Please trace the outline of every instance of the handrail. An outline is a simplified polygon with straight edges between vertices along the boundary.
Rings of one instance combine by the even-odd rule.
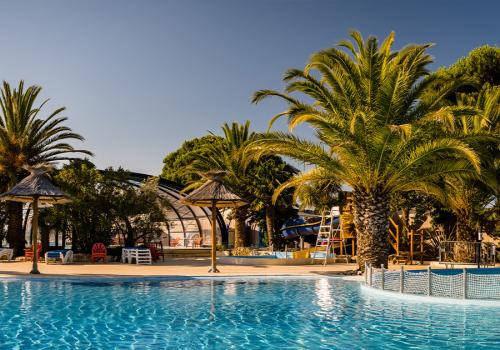
[[[389,231],[391,235],[392,235],[396,242],[395,245],[396,255],[400,256],[399,255],[400,253],[399,248],[400,244],[400,232],[399,227],[392,218],[389,218],[389,221],[395,229],[396,233],[395,235],[389,227]]]

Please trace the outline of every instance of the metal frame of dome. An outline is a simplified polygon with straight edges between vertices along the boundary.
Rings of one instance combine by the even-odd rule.
[[[186,229],[186,225],[184,221],[189,220],[194,220],[196,223],[200,237],[204,237],[203,227],[199,219],[203,219],[210,223],[211,221],[211,209],[188,205],[182,202],[185,196],[181,193],[182,187],[178,184],[174,182],[160,178],[159,180],[158,187],[159,194],[171,199],[172,209],[181,225],[185,239],[189,232]],[[225,222],[219,210],[217,210],[217,221],[221,236],[222,244],[228,245],[228,233]],[[144,181],[154,176],[135,172],[129,172],[129,181],[135,186],[139,187]],[[204,214],[201,216],[196,214],[196,212],[201,212]],[[186,210],[191,216],[185,216]],[[209,228],[211,229],[211,223]]]

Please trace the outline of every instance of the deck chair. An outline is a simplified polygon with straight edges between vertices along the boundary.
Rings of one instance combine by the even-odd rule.
[[[0,248],[0,259],[3,258],[8,259],[6,260],[11,261],[13,257],[13,249],[4,248]]]
[[[92,247],[91,258],[91,262],[94,263],[101,258],[104,263],[106,263],[107,250],[104,244],[102,243],[95,243]]]
[[[151,254],[153,261],[158,261],[161,255],[163,262],[165,259],[165,255],[162,242],[160,241],[158,242],[153,242],[149,244],[149,248],[151,252]]]
[[[25,253],[25,261],[32,261],[33,259],[33,248],[31,247],[29,248],[24,249]],[[37,261],[39,260],[41,249],[41,245],[39,242],[37,252]]]
[[[49,264],[49,260],[60,260],[62,264],[66,264],[73,261],[73,251],[64,249],[65,250],[57,250],[49,251],[45,253],[45,260],[46,264]]]

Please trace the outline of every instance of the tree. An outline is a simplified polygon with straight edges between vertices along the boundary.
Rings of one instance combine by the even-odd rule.
[[[429,78],[446,82],[458,79],[468,82],[441,102],[442,106],[456,106],[470,112],[451,119],[449,114],[438,116],[442,124],[440,132],[444,132],[469,141],[481,158],[482,175],[458,179],[452,176],[445,177],[439,184],[446,189],[441,197],[441,202],[451,210],[456,217],[456,239],[462,241],[475,241],[477,236],[476,232],[479,225],[487,225],[492,212],[498,211],[499,182],[498,173],[499,156],[498,140],[500,129],[498,122],[500,111],[499,103],[500,95],[500,47],[483,46],[473,50],[465,57],[448,67],[441,68]],[[432,89],[429,93],[437,93]]]
[[[475,242],[477,238],[477,229],[490,213],[489,207],[498,205],[498,199],[500,194],[499,177],[500,151],[499,153],[500,136],[498,130],[498,122],[500,115],[500,85],[493,88],[484,88],[477,96],[458,96],[458,106],[475,111],[473,115],[469,115],[458,118],[442,118],[442,132],[451,136],[465,140],[476,150],[481,160],[481,173],[465,177],[458,177],[450,175],[445,176],[437,182],[443,190],[440,198],[442,203],[450,209],[455,215],[457,220],[456,227],[456,240],[461,241]]]
[[[427,66],[433,61],[426,51],[431,45],[409,45],[398,51],[391,50],[394,39],[393,32],[379,45],[377,38],[370,36],[365,41],[359,32],[351,32],[352,41],[344,40],[336,47],[323,50],[312,55],[305,69],[291,69],[286,72],[284,80],[287,85],[283,93],[271,90],[262,90],[255,93],[253,101],[257,103],[269,96],[279,97],[288,104],[288,109],[271,119],[271,123],[278,118],[287,116],[290,130],[301,124],[306,124],[314,130],[318,142],[306,140],[289,133],[271,132],[252,143],[253,157],[271,153],[284,155],[314,166],[311,170],[301,173],[280,188],[280,190],[303,183],[330,180],[347,184],[352,188],[354,217],[358,243],[358,264],[363,270],[365,262],[377,266],[388,263],[388,233],[389,201],[393,194],[413,190],[427,192],[436,189],[433,180],[446,173],[462,174],[479,171],[479,157],[467,143],[451,137],[430,135],[427,131],[432,123],[431,118],[437,113],[452,113],[439,107],[439,102],[461,85],[462,81],[455,81],[439,87],[439,94],[426,95],[427,90],[437,82],[431,79],[421,79],[429,73]],[[308,98],[304,101],[299,100],[293,93],[301,93]]]
[[[435,73],[431,75],[431,78],[442,82],[442,84],[455,80],[462,80],[467,82],[456,90],[456,94],[451,94],[447,97],[449,101],[456,102],[457,95],[464,94],[471,94],[477,96],[480,90],[484,87],[490,87],[500,85],[500,48],[486,45],[473,50],[465,57],[461,58],[451,66],[438,69]],[[434,92],[432,89],[430,92]]]
[[[224,123],[222,129],[224,136],[221,143],[206,143],[193,154],[193,160],[190,165],[185,168],[186,173],[191,174],[197,174],[210,171],[225,171],[226,175],[223,180],[230,189],[247,200],[247,198],[242,178],[245,171],[245,165],[242,160],[241,155],[247,144],[254,139],[256,134],[250,131],[250,122],[248,121],[242,125],[234,121],[231,125]],[[234,247],[241,247],[245,245],[245,222],[248,216],[248,206],[243,206],[232,209],[232,217],[235,221],[235,230]],[[186,189],[188,190],[195,188],[201,185],[204,181],[201,179],[192,182]]]
[[[115,237],[120,237],[126,246],[134,246],[139,241],[147,242],[159,237],[162,231],[162,225],[167,224],[163,209],[168,203],[157,195],[157,178],[152,178],[147,181],[138,189],[128,181],[128,173],[122,169],[99,171],[91,162],[86,161],[73,161],[58,172],[54,177],[54,182],[62,189],[72,196],[73,201],[66,205],[53,207],[45,211],[43,225],[48,226],[71,237],[73,250],[83,252],[90,252],[93,243],[100,242],[110,244]]]
[[[258,135],[250,130],[250,121],[242,125],[236,122],[230,124],[224,123],[222,129],[224,136],[219,142],[213,142],[205,143],[192,154],[192,163],[184,169],[191,175],[214,170],[227,172],[224,180],[227,186],[243,198],[249,201],[250,205],[233,209],[230,217],[235,220],[235,247],[245,246],[245,222],[249,217],[258,220],[261,216],[266,220],[265,229],[270,243],[277,243],[279,233],[277,229],[276,205],[272,200],[273,191],[297,172],[296,170],[277,156],[265,156],[258,162],[246,162],[244,155],[246,146]],[[191,183],[189,189],[199,186],[203,181],[199,180]],[[282,202],[277,205],[286,206],[291,206],[291,200]]]
[[[207,150],[207,145],[212,144],[218,145],[217,147],[221,146],[223,141],[221,137],[213,135],[208,135],[201,137],[186,141],[182,145],[179,149],[167,155],[163,161],[164,164],[161,177],[179,184],[185,186],[190,183],[200,180],[200,175],[194,172],[186,172],[185,168],[189,166],[196,157],[204,157]]]
[[[63,125],[68,119],[60,116],[66,107],[61,107],[52,112],[44,119],[38,117],[48,99],[37,105],[37,100],[42,87],[32,86],[25,89],[24,82],[20,81],[17,89],[12,89],[8,83],[4,82],[1,90],[0,105],[1,110],[0,121],[0,169],[9,179],[9,188],[15,185],[25,173],[23,169],[23,165],[32,165],[44,162],[52,162],[71,159],[71,154],[80,153],[91,155],[90,151],[76,149],[67,142],[73,140],[84,141],[83,137],[71,131],[69,127]],[[16,255],[22,254],[25,244],[22,226],[22,203],[8,202],[8,242],[14,249]]]
[[[283,212],[286,208],[290,209],[294,203],[291,191],[282,193],[277,202],[272,200],[275,190],[297,173],[297,169],[286,163],[279,156],[267,156],[262,158],[257,162],[252,163],[247,166],[245,173],[241,174],[240,180],[242,189],[245,193],[247,198],[251,199],[250,208],[255,216],[259,216],[260,212],[264,212],[266,239],[264,240],[278,248],[280,241],[281,235],[278,229],[277,210]]]

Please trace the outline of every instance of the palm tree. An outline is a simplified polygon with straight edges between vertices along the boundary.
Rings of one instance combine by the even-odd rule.
[[[344,40],[336,47],[323,50],[312,55],[305,69],[289,69],[284,76],[286,87],[283,93],[271,90],[262,90],[255,93],[253,101],[257,103],[269,96],[279,97],[287,103],[288,108],[271,119],[271,124],[278,118],[286,116],[290,130],[301,124],[306,124],[314,130],[317,142],[300,138],[290,133],[271,132],[252,143],[250,147],[254,157],[272,153],[290,157],[313,166],[311,170],[301,173],[279,189],[320,181],[343,182],[352,188],[354,216],[358,243],[358,264],[363,270],[365,262],[375,266],[388,265],[388,232],[389,200],[392,194],[412,190],[428,192],[437,188],[433,180],[444,174],[459,174],[479,171],[479,157],[465,141],[450,137],[430,135],[427,130],[431,122],[425,118],[442,111],[438,103],[462,83],[457,81],[441,86],[438,93],[424,99],[425,91],[436,82],[432,79],[422,79],[429,74],[427,67],[433,61],[426,51],[431,45],[410,45],[398,51],[391,50],[394,39],[393,32],[379,45],[377,38],[370,36],[365,41],[359,32],[351,32],[352,41]],[[301,93],[308,98],[302,101],[292,94]]]
[[[267,233],[271,244],[275,244],[279,241],[276,216],[276,206],[271,199],[276,188],[296,174],[297,170],[276,156],[267,156],[262,158],[257,162],[247,162],[244,156],[246,146],[259,135],[250,131],[250,122],[246,121],[244,125],[234,122],[230,125],[225,122],[222,127],[223,134],[222,143],[207,143],[202,148],[198,149],[191,164],[186,170],[190,173],[197,173],[211,171],[226,171],[224,181],[233,191],[250,202],[250,205],[233,209],[232,216],[235,221],[235,247],[245,246],[245,222],[252,212],[264,212]],[[186,188],[190,189],[201,185],[200,181],[195,181]]]
[[[190,173],[200,173],[217,170],[227,172],[223,182],[236,193],[245,198],[244,182],[242,178],[245,171],[244,165],[241,160],[240,154],[247,144],[255,138],[255,133],[250,132],[250,122],[248,121],[242,125],[236,122],[230,124],[224,123],[222,129],[224,136],[222,144],[216,143],[206,144],[203,149],[198,152],[190,166],[185,169]],[[248,206],[232,208],[232,215],[235,221],[235,230],[234,247],[240,247],[244,246],[245,229],[245,222],[248,215]],[[187,186],[186,190],[192,189],[198,187],[202,182],[202,178]]]
[[[280,210],[291,207],[292,199],[292,192],[280,195],[279,202],[273,201],[272,197],[276,189],[295,175],[298,171],[292,166],[288,164],[279,157],[274,155],[260,158],[258,162],[253,162],[248,165],[244,174],[240,178],[248,197],[251,201],[250,207],[253,213],[258,215],[263,212],[265,220],[265,230],[267,233],[267,242],[276,249],[283,241],[282,236],[278,228],[279,224]]]
[[[70,128],[63,125],[67,118],[59,116],[66,108],[61,107],[52,112],[45,119],[38,117],[48,99],[37,105],[37,99],[41,91],[41,87],[31,86],[25,89],[24,82],[20,81],[17,89],[13,88],[5,81],[1,90],[0,103],[1,112],[0,119],[0,171],[7,175],[9,180],[8,187],[14,186],[23,174],[23,165],[33,165],[44,162],[52,162],[71,159],[70,154],[81,153],[92,155],[89,151],[76,149],[67,142],[67,140],[83,140],[82,136],[72,132]],[[22,229],[22,204],[14,202],[8,202],[8,242],[15,250],[16,254],[21,254],[24,247],[24,233]]]
[[[481,215],[485,210],[487,206],[498,201],[500,191],[498,179],[500,159],[499,154],[499,130],[498,122],[500,115],[500,87],[496,86],[492,88],[486,87],[476,95],[457,94],[457,107],[471,112],[454,119],[452,115],[435,115],[435,120],[442,124],[441,132],[450,136],[466,140],[476,151],[481,159],[481,173],[467,177],[445,176],[438,183],[443,190],[439,198],[443,204],[449,208],[455,215],[457,219],[456,232],[456,240],[474,242],[477,237],[476,231]]]

